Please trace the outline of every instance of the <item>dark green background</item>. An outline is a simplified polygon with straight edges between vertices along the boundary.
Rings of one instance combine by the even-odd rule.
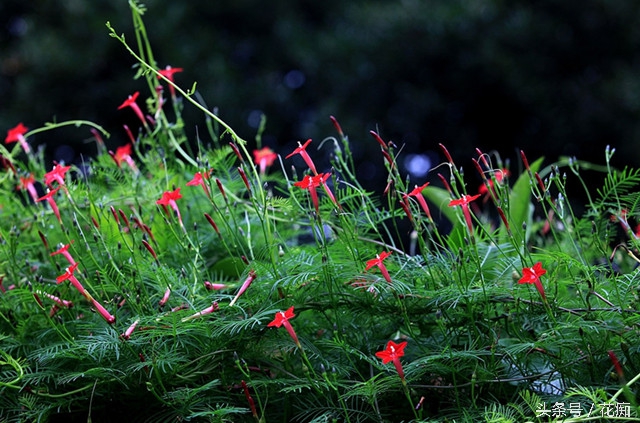
[[[605,144],[616,146],[619,159],[628,164],[640,165],[640,124],[640,2],[608,0],[556,1],[493,0],[369,1],[170,1],[148,0],[146,22],[159,64],[185,68],[175,79],[188,89],[194,81],[210,107],[219,106],[220,115],[246,139],[253,139],[255,118],[262,111],[269,117],[264,141],[287,153],[297,140],[320,139],[335,133],[327,116],[336,115],[355,146],[363,182],[372,187],[384,187],[384,176],[363,159],[382,164],[377,145],[367,133],[376,127],[384,137],[404,147],[403,153],[438,154],[437,143],[444,143],[467,170],[475,148],[499,150],[505,157],[515,158],[518,147],[525,149],[531,159],[543,154],[551,159],[567,154],[602,162]],[[106,20],[133,41],[130,15],[126,1],[86,0],[52,1],[37,0],[0,2],[0,127],[3,132],[21,121],[34,128],[49,120],[92,119],[113,133],[112,146],[125,143],[122,122],[136,123],[129,112],[115,109],[134,90],[144,90],[144,83],[132,80],[132,60],[117,41],[107,36]],[[91,154],[85,135],[76,130],[40,135],[32,143],[48,143],[51,152],[65,143]],[[203,130],[203,116],[187,106],[189,130],[195,138],[196,126]],[[58,159],[71,159],[68,150],[57,150]]]

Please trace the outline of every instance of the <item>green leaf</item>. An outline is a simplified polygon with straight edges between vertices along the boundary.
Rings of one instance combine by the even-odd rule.
[[[512,233],[521,239],[523,238],[523,223],[527,223],[527,227],[530,227],[530,222],[532,210],[531,203],[531,190],[529,172],[523,172],[519,177],[513,186],[509,195],[509,206],[508,211],[505,211]],[[545,157],[541,157],[530,165],[531,173],[533,174],[538,171]],[[506,241],[508,237],[506,227],[502,226],[500,233],[500,238],[502,242]]]
[[[220,274],[225,278],[231,279],[235,279],[239,278],[246,266],[243,261],[239,258],[235,257],[227,257],[218,261],[212,266],[211,270]]]

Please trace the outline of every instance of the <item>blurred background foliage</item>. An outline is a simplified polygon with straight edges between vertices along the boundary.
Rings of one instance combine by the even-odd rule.
[[[439,160],[437,144],[442,142],[465,167],[476,146],[484,151],[496,149],[505,157],[515,157],[516,149],[523,148],[531,158],[543,155],[552,160],[563,154],[601,162],[605,145],[612,144],[625,164],[640,165],[640,24],[640,2],[617,0],[550,1],[510,0],[395,0],[257,1],[253,0],[187,1],[147,0],[146,23],[159,65],[185,68],[175,80],[187,89],[197,80],[199,93],[244,139],[253,139],[262,112],[268,117],[264,142],[278,149],[291,148],[297,140],[320,139],[335,133],[328,116],[336,116],[353,142],[363,185],[383,189],[386,176],[375,167],[383,161],[367,131],[378,128],[383,138],[404,147],[400,161],[409,164],[415,184],[423,182],[428,164],[424,159]],[[114,134],[109,142],[113,146],[126,143],[122,123],[136,124],[129,110],[115,110],[127,96],[145,85],[131,79],[133,61],[118,42],[108,37],[105,22],[109,20],[119,33],[132,34],[128,5],[125,0],[4,1],[0,5],[0,128],[8,129],[21,121],[31,128],[52,120],[87,119],[96,121]],[[91,145],[75,131],[42,134],[31,142],[47,144],[57,160],[76,161],[81,153],[91,154]],[[202,114],[186,106],[187,124],[205,136]]]

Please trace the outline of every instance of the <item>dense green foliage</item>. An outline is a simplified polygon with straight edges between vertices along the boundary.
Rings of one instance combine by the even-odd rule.
[[[638,319],[638,235],[631,225],[640,217],[639,170],[611,168],[612,149],[607,149],[603,167],[571,159],[546,166],[543,158],[529,162],[522,153],[522,173],[506,168],[498,156],[476,151],[474,166],[483,181],[483,188],[468,184],[443,145],[444,162],[439,168],[444,188],[409,185],[396,160],[399,148],[372,131],[370,142],[386,170],[386,185],[369,192],[360,184],[349,140],[335,119],[333,135],[279,152],[262,165],[253,155],[263,147],[263,125],[248,142],[203,104],[190,87],[175,86],[161,76],[142,21],[143,7],[131,0],[134,31],[126,36],[110,25],[112,41],[136,58],[136,94],[119,92],[122,109],[136,118],[135,103],[146,116],[136,122],[130,151],[106,148],[100,141],[104,128],[82,120],[52,124],[24,133],[26,139],[0,146],[3,168],[0,183],[0,422],[67,421],[310,421],[385,422],[408,421],[549,421],[540,412],[543,405],[576,421],[591,421],[587,415],[637,422],[637,381],[640,374]],[[52,164],[41,151],[23,149],[33,136],[72,128],[95,141],[97,154],[80,165]],[[576,215],[567,188],[567,173],[579,183],[588,169],[601,170],[601,188],[583,186],[588,200],[584,214]],[[206,125],[193,136],[183,110],[199,111]],[[36,193],[27,191],[33,175]]]

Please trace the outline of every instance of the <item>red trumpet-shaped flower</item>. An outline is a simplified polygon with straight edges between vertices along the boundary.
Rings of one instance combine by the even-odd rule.
[[[166,304],[169,298],[171,293],[171,290],[168,286],[168,289],[167,287],[163,296],[159,301],[159,306],[162,307]]]
[[[8,131],[5,140],[5,144],[16,142],[20,143],[25,153],[29,154],[31,150],[29,145],[26,141],[24,134],[29,130],[20,122],[18,125]]]
[[[457,206],[461,206],[463,211],[464,215],[470,234],[473,235],[473,229],[471,215],[469,208],[469,203],[477,199],[481,195],[479,194],[473,196],[467,195],[463,195],[460,199],[452,200],[450,201],[449,206],[452,207]]]
[[[257,277],[255,270],[250,270],[247,277],[241,286],[240,289],[236,295],[232,300],[229,305],[229,306],[233,306],[238,299],[248,288],[255,279]]]
[[[221,290],[227,288],[227,285],[220,283],[211,283],[210,281],[206,281],[205,280],[204,285],[207,290]]]
[[[137,91],[132,95],[128,96],[128,97],[118,108],[118,110],[128,107],[132,109],[139,119],[144,127],[148,129],[147,123],[143,113],[136,101],[140,93]]]
[[[139,320],[135,320],[130,326],[121,336],[124,340],[129,340],[132,334],[139,322]]]
[[[278,155],[268,147],[264,147],[259,150],[253,150],[254,161],[259,167],[260,174],[263,175],[266,173],[266,169],[271,166],[276,159],[277,159]]]
[[[27,190],[27,191],[34,202],[38,201],[39,196],[35,187],[35,179],[33,175],[34,174],[30,174],[26,177],[19,177],[19,184],[17,188],[23,190]]]
[[[337,120],[334,116],[330,116],[330,119],[338,133],[342,139],[345,139],[345,136],[341,127],[341,126]]]
[[[89,296],[89,300],[90,300],[93,306],[100,315],[104,318],[107,323],[112,324],[116,321],[115,317],[112,315],[96,300],[93,297]]]
[[[245,381],[243,380],[240,382],[249,405],[251,411],[254,418],[259,421],[259,419],[256,408],[255,403],[250,393],[247,385]]]
[[[217,225],[213,219],[209,214],[205,213],[204,214],[205,218],[214,229],[218,236],[221,236],[221,234]]]
[[[183,198],[180,192],[180,188],[178,188],[173,191],[165,191],[160,199],[156,201],[156,204],[161,205],[166,209],[167,206],[170,206],[175,212],[177,214],[180,225],[183,226],[183,222],[182,221],[181,216],[176,200]]]
[[[61,222],[61,218],[59,210],[56,202],[54,198],[54,196],[57,192],[59,189],[59,187],[56,188],[51,190],[48,193],[41,197],[35,201],[39,202],[43,200],[47,200],[48,203],[58,220]]]
[[[547,272],[542,266],[542,262],[537,262],[533,267],[523,268],[522,271],[523,277],[517,282],[520,284],[533,284],[535,285],[543,300],[547,300],[546,299],[544,288],[539,278]]]
[[[396,343],[393,341],[388,341],[385,350],[381,351],[375,353],[376,357],[381,358],[384,365],[392,361],[401,379],[403,384],[405,383],[405,376],[404,371],[402,365],[400,361],[400,357],[404,356],[404,349],[408,343],[406,341],[398,343]]]
[[[291,153],[285,157],[287,159],[291,157],[296,154],[300,154],[300,155],[314,175],[318,175],[317,174],[316,168],[310,156],[306,151],[306,147],[310,144],[312,140],[308,139],[303,146],[299,141],[298,143],[299,147],[298,147]]]
[[[301,347],[300,343],[294,329],[289,321],[291,318],[295,317],[294,310],[293,306],[283,312],[282,311],[277,312],[273,321],[272,321],[266,326],[271,327],[278,327],[284,326],[287,331],[294,342],[298,347]]]
[[[293,185],[309,191],[310,195],[316,211],[316,213],[319,213],[319,208],[318,197],[316,188],[322,185],[325,189],[325,191],[335,205],[339,207],[339,206],[333,194],[330,190],[325,183],[331,175],[330,173],[320,174],[314,176],[306,175],[305,176],[302,181],[294,183]]]
[[[491,195],[492,192],[494,196],[496,195],[494,183],[494,179],[487,179],[485,184],[483,184],[478,188],[478,193],[487,197]],[[510,173],[508,169],[499,169],[494,171],[493,175],[495,180],[498,184],[502,184],[504,180],[510,176]]]
[[[237,169],[244,183],[248,190],[250,194],[251,192],[251,186],[249,181],[242,167],[238,167]]]
[[[63,166],[57,163],[52,169],[52,170],[48,172],[44,175],[45,183],[50,188],[55,180],[59,185],[64,186],[65,184],[65,178],[66,174],[71,167],[72,166]]]
[[[208,197],[211,198],[211,196],[209,188],[204,179],[208,179],[211,171],[206,171],[204,172],[196,172],[191,180],[186,183],[187,186],[202,186],[203,189]]]
[[[367,271],[373,267],[376,266],[379,268],[383,276],[388,283],[392,283],[391,278],[387,269],[383,262],[387,257],[391,255],[391,252],[382,252],[373,259],[367,261],[365,271]]]
[[[76,263],[72,256],[71,255],[68,250],[70,246],[70,244],[65,244],[60,247],[57,251],[50,253],[50,256],[58,255],[59,254],[63,255],[70,265],[75,265]]]
[[[125,146],[121,146],[117,148],[115,153],[109,152],[120,169],[122,162],[126,162],[127,164],[136,174],[139,173],[138,169],[132,157],[131,158],[132,150],[132,144],[126,144]]]
[[[166,68],[162,70],[159,70],[159,73],[171,82],[174,83],[174,79],[173,75],[176,73],[182,72],[184,70],[181,68],[173,68],[170,66],[166,66]],[[175,90],[174,86],[171,84],[169,84],[169,88],[172,99],[175,100],[176,97]],[[157,79],[161,79],[160,75]]]
[[[415,197],[428,219],[432,220],[431,214],[425,198],[422,193],[425,188],[429,185],[429,181],[421,186],[417,186],[407,195]]]
[[[217,302],[214,301],[210,306],[190,316],[184,318],[180,321],[184,322],[200,317],[210,314],[218,310],[219,310],[219,306]]]
[[[85,298],[90,299],[91,297],[88,292],[82,285],[80,281],[73,275],[78,266],[77,262],[66,269],[64,274],[57,277],[56,280],[58,284],[66,280],[68,280]]]
[[[610,359],[618,376],[620,381],[624,382],[625,378],[623,369],[615,353],[611,350],[609,350],[608,353]]]
[[[302,181],[294,183],[294,186],[300,187],[300,188],[308,190],[315,208],[317,214],[319,211],[318,197],[316,189],[319,185],[319,180],[309,175],[305,175]]]

